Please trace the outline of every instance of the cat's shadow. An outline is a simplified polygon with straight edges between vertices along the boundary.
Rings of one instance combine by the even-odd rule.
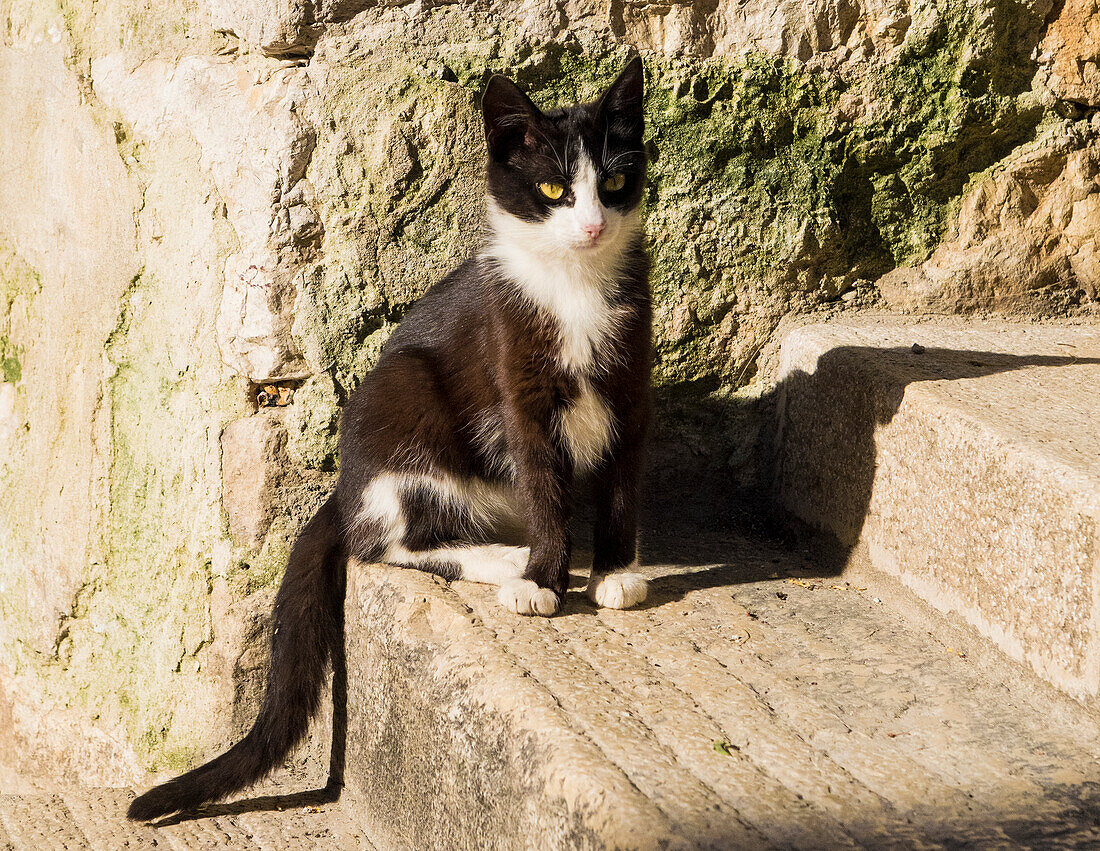
[[[235,816],[247,813],[277,812],[301,808],[319,807],[336,802],[339,798],[340,790],[330,784],[320,788],[293,793],[261,795],[224,803],[208,804],[196,810],[181,813],[152,822],[152,826],[157,828],[170,826],[198,819]]]

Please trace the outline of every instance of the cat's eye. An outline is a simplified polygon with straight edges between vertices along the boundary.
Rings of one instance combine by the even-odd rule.
[[[551,200],[557,200],[561,198],[564,193],[564,187],[560,184],[548,182],[543,182],[538,184],[538,188],[545,197]]]
[[[612,192],[616,192],[620,190],[625,186],[626,178],[624,174],[618,173],[604,180],[603,187],[606,191]]]

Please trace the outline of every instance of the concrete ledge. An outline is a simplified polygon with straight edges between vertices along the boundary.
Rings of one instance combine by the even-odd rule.
[[[348,665],[346,784],[341,806],[380,847],[427,849],[544,849],[994,847],[1096,847],[1100,832],[1094,821],[1100,777],[1095,718],[1063,694],[1018,683],[942,644],[937,629],[916,628],[873,595],[774,542],[738,536],[691,540],[673,532],[645,537],[641,569],[650,577],[651,597],[636,611],[596,610],[575,587],[555,618],[523,618],[501,608],[493,587],[464,582],[446,584],[418,571],[351,564],[346,605]]]
[[[352,564],[349,568],[347,603],[348,713],[348,793],[363,800],[366,817],[394,847],[436,848],[673,848],[693,847],[676,837],[670,820],[593,744],[576,731],[553,695],[535,682],[470,611],[434,577],[413,571]]]
[[[798,517],[833,533],[848,547],[863,541],[875,566],[895,576],[936,607],[960,615],[1012,657],[1027,663],[1042,677],[1078,698],[1096,698],[1100,685],[1100,326],[947,321],[911,322],[871,317],[863,320],[805,326],[790,331],[782,346],[779,412],[777,488],[779,500]]]

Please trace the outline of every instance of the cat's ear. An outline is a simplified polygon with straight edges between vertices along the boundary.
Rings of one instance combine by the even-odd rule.
[[[635,56],[597,102],[597,113],[608,119],[617,133],[624,136],[640,140],[644,132],[643,97],[644,93],[644,78],[643,65],[640,56]]]
[[[533,125],[542,118],[542,114],[536,106],[514,82],[500,75],[490,77],[482,98],[482,108],[487,145],[490,157],[497,162],[504,162],[514,149],[524,143]]]

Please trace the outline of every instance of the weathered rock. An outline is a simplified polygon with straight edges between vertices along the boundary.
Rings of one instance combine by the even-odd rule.
[[[1094,0],[1061,0],[1056,17],[1051,21],[1041,45],[1040,78],[1055,97],[1089,107],[1100,107],[1100,5]]]
[[[142,137],[158,138],[167,133],[187,133],[199,143],[203,167],[215,181],[240,247],[225,260],[225,280],[218,320],[218,342],[227,365],[254,381],[304,377],[310,374],[291,332],[295,295],[323,232],[311,207],[312,189],[303,178],[314,147],[313,131],[295,113],[307,95],[308,79],[303,69],[278,69],[261,63],[253,66],[205,57],[190,57],[177,62],[151,61],[130,72],[121,53],[93,61],[92,71],[97,93],[108,103],[121,111]]]
[[[215,30],[229,32],[254,45],[265,54],[274,56],[308,53],[320,29],[314,18],[314,4],[309,0],[210,0],[211,22]]]
[[[1058,687],[1095,705],[1100,692],[1100,620],[1095,593],[1100,574],[1100,458],[1094,436],[1100,412],[1100,325],[932,321],[911,324],[875,317],[794,328],[784,340],[780,384],[777,493],[785,506],[804,520],[834,534],[848,548],[865,547],[872,563],[942,610],[957,614],[1010,655]]]
[[[82,564],[97,557],[97,508],[102,506],[102,469],[96,446],[102,446],[105,425],[101,408],[103,343],[119,321],[115,308],[141,264],[136,249],[132,206],[139,196],[110,135],[81,106],[80,82],[64,63],[64,45],[40,43],[18,50],[0,44],[0,87],[6,94],[0,126],[0,147],[5,153],[5,177],[0,183],[4,249],[17,247],[22,261],[8,261],[12,279],[5,280],[5,347],[18,368],[7,419],[16,421],[21,440],[17,452],[0,459],[5,469],[5,488],[25,513],[4,515],[0,529],[4,562],[11,566],[12,595],[25,596],[42,615],[21,638],[42,652],[53,646],[57,619],[69,611]],[[117,202],[104,208],[104,195]],[[24,523],[39,532],[28,536]],[[67,424],[82,423],[78,432]],[[55,283],[42,287],[42,278]],[[20,454],[31,463],[18,463]]]
[[[908,312],[965,312],[1056,313],[1095,301],[1100,294],[1100,136],[1084,121],[1018,153],[979,183],[963,198],[954,231],[925,262],[916,267],[902,267],[881,278],[877,284],[889,306]]]
[[[217,570],[233,583],[232,597],[247,601],[240,562],[225,538],[218,439],[225,421],[241,416],[245,393],[222,366],[213,335],[222,294],[221,267],[239,241],[226,222],[227,208],[201,164],[201,152],[188,133],[151,133],[138,140],[92,95],[87,80],[66,63],[83,63],[87,44],[71,43],[65,19],[42,6],[30,21],[16,21],[5,30],[15,42],[0,46],[4,163],[14,169],[0,184],[1,337],[5,408],[1,473],[5,498],[0,521],[0,645],[0,736],[26,766],[105,782],[137,781],[148,768],[179,764],[199,749],[226,743],[242,645],[260,637],[239,632],[231,606],[212,617],[211,574]]]
[[[552,3],[514,2],[494,4],[494,12],[518,24],[528,36],[543,39],[579,38],[590,48],[595,42],[585,30],[612,35],[644,51],[667,55],[706,57],[758,51],[803,60],[834,50],[845,50],[844,60],[858,51],[858,60],[866,60],[877,50],[886,50],[900,43],[910,23],[910,4],[901,0],[877,0],[859,5],[836,0],[765,2],[758,0],[720,0],[710,3],[676,0],[666,3],[632,0],[616,4],[577,0],[560,0]]]
[[[1096,797],[1095,718],[1014,671],[1012,665],[930,620],[917,629],[860,581],[759,540],[703,534],[694,525],[687,539],[654,531],[642,547],[642,568],[651,578],[652,604],[631,612],[594,608],[577,589],[556,618],[523,618],[501,609],[492,587],[463,582],[445,583],[417,571],[350,564],[346,609],[349,677],[347,802],[385,847],[594,849],[867,848],[932,845],[1047,845],[1089,848],[1100,834],[1089,814]],[[680,553],[680,564],[661,564],[661,551]]]

